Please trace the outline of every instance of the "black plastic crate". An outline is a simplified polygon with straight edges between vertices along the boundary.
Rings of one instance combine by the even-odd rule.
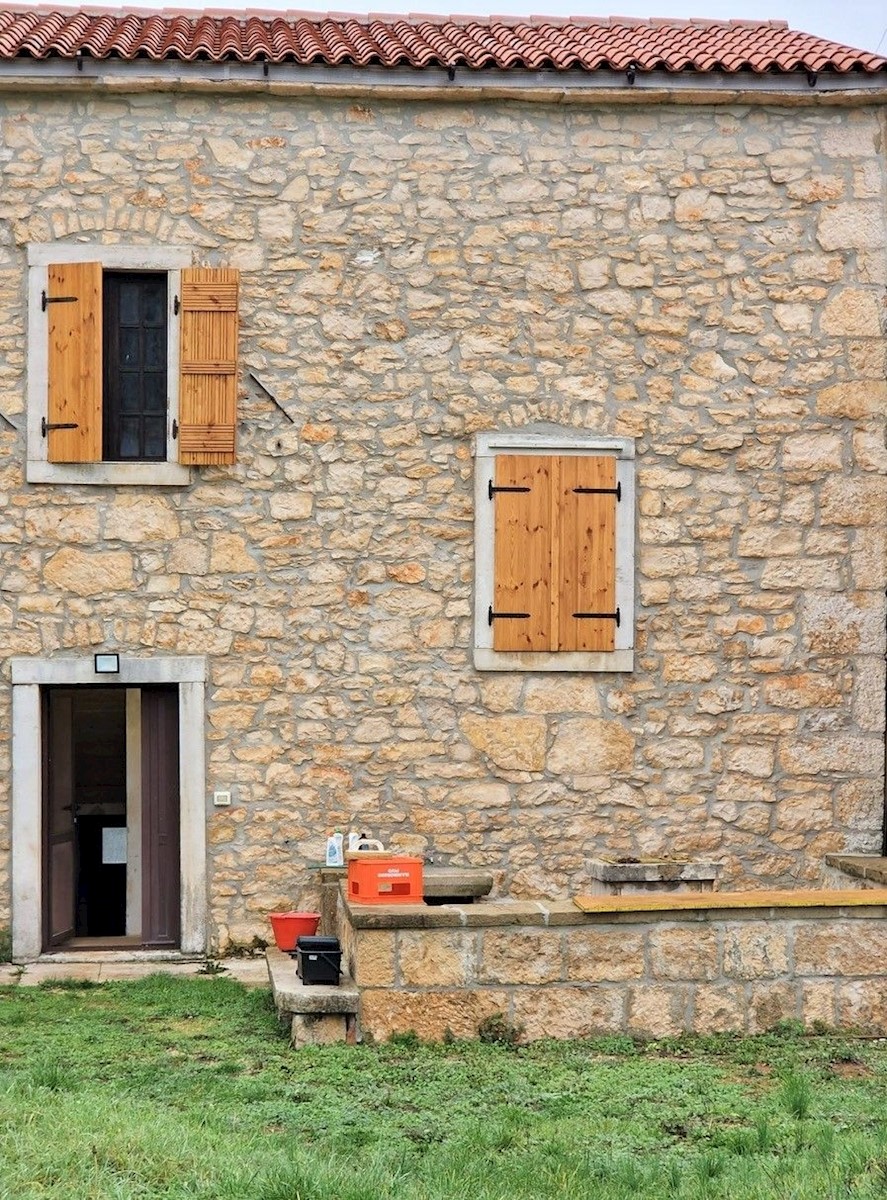
[[[301,935],[297,940],[296,950],[293,955],[296,959],[298,975],[306,985],[316,984],[339,985],[341,970],[341,949],[338,937]]]

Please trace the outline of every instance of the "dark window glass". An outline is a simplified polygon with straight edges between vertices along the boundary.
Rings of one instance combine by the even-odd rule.
[[[103,458],[107,461],[164,461],[166,457],[167,368],[167,279],[165,273],[105,272],[103,276]]]

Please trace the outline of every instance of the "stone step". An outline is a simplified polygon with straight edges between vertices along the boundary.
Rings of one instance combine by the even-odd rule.
[[[266,961],[275,1005],[280,1021],[289,1021],[292,1044],[297,1047],[308,1045],[341,1042],[352,1044],[356,1041],[359,991],[353,980],[343,974],[339,985],[304,985],[296,972],[296,960],[272,946],[266,950]]]

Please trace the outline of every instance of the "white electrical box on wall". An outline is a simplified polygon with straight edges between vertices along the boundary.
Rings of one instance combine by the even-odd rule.
[[[223,807],[230,806],[231,802],[231,791],[215,791],[213,794],[213,804],[217,807]]]

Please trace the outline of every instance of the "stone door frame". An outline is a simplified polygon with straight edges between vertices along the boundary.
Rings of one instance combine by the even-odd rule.
[[[153,684],[176,684],[179,692],[179,752],[181,851],[181,953],[204,954],[207,946],[207,916],[205,714],[206,660],[199,656],[129,659],[121,653],[119,674],[96,675],[93,654],[76,658],[12,658],[12,933],[14,962],[27,962],[40,958],[43,940],[43,760],[41,706],[41,688],[52,686],[114,685],[135,687]]]

